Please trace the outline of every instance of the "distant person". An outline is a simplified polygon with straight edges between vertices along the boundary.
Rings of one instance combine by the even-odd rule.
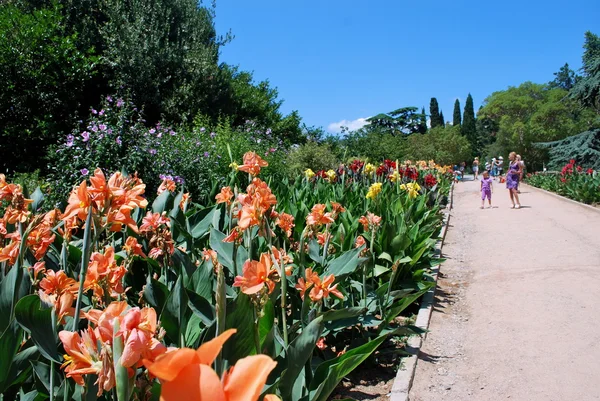
[[[461,162],[459,169],[460,173],[461,173],[461,177],[464,178],[465,168],[466,170],[466,164],[465,162]]]
[[[499,156],[498,160],[497,161],[497,172],[499,177],[502,177],[504,168],[504,161],[502,156]]]
[[[506,182],[506,186],[509,191],[509,195],[511,200],[512,205],[511,208],[519,209],[521,207],[517,190],[521,173],[521,164],[517,161],[515,152],[511,152],[509,156],[510,163],[507,172]]]
[[[497,175],[497,159],[494,157],[491,162],[491,175],[494,180]]]
[[[517,155],[516,158],[520,165],[520,172],[519,183],[522,182],[525,170],[525,164],[521,157],[521,155]],[[521,194],[519,187],[517,187],[517,193]]]
[[[478,180],[479,164],[479,158],[477,157],[475,157],[474,162],[473,160],[472,168],[474,175],[475,180]]]
[[[487,171],[489,175],[491,172],[491,164],[489,160],[487,162],[486,160],[485,167],[485,171]]]
[[[484,208],[485,199],[488,198],[489,208],[492,208],[491,200],[493,188],[493,180],[490,176],[488,171],[484,171],[482,175],[481,186],[481,209],[485,209]]]

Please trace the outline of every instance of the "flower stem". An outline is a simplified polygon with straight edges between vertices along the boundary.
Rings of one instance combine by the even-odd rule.
[[[261,354],[260,338],[259,329],[259,321],[257,308],[256,304],[253,309],[254,319],[254,336],[256,353],[257,355]]]
[[[225,328],[226,322],[226,292],[223,268],[219,263],[217,274],[216,308],[216,316],[217,314],[216,326],[217,336],[223,333]],[[216,370],[218,374],[221,374],[223,370],[223,365],[222,354],[220,351],[215,362],[216,366]]]
[[[81,310],[81,304],[83,296],[84,284],[89,262],[91,247],[90,240],[92,228],[92,219],[93,213],[91,207],[88,210],[88,215],[86,219],[86,224],[84,232],[81,266],[79,281],[79,286],[72,329],[76,333],[79,322],[79,317]]]

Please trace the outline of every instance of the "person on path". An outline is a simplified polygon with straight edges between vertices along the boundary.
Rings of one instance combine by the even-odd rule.
[[[518,163],[519,161],[520,166],[520,170],[519,183],[522,182],[525,170],[525,164],[521,157],[521,155],[516,155]],[[517,193],[519,194],[521,193],[519,188],[517,185]]]
[[[496,179],[497,173],[497,160],[494,156],[491,161],[491,175],[494,180]]]
[[[493,187],[492,183],[494,183],[492,179],[489,175],[489,171],[484,171],[482,175],[481,186],[481,209],[485,208],[484,207],[485,199],[488,198],[489,208],[492,208],[491,199]]]
[[[489,160],[487,162],[486,160],[485,167],[485,171],[487,171],[490,175],[491,173],[491,164]]]
[[[479,164],[479,158],[477,157],[475,157],[474,162],[473,160],[472,168],[474,175],[475,180],[478,180]]]
[[[498,176],[501,177],[502,177],[504,168],[504,163],[502,155],[501,157],[500,155],[497,161],[497,168]]]
[[[521,171],[521,164],[517,161],[515,152],[511,152],[509,156],[510,163],[509,168],[507,172],[506,182],[506,186],[509,191],[509,194],[512,205],[511,208],[519,209],[521,207],[517,190],[519,182]]]

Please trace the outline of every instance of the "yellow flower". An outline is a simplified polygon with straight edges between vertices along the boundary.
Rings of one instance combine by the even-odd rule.
[[[312,169],[308,168],[310,169],[306,169],[304,173],[306,178],[309,180],[314,177],[315,174]]]
[[[402,177],[401,176],[398,170],[394,170],[392,174],[389,175],[389,179],[393,182],[395,183],[397,181],[401,180]]]
[[[333,182],[335,180],[336,176],[336,175],[335,171],[330,169],[326,172],[327,178],[330,181],[328,182]]]
[[[367,163],[364,168],[364,173],[367,175],[371,175],[375,173],[376,169],[374,165],[370,163]]]
[[[236,162],[233,162],[229,164],[229,167],[233,169],[235,171],[237,171],[239,166]]]
[[[371,185],[366,196],[367,199],[375,199],[382,189],[382,183],[375,183]]]
[[[400,188],[408,193],[409,197],[409,198],[413,199],[417,197],[421,188],[418,183],[414,182],[410,182],[410,183],[400,185]]]

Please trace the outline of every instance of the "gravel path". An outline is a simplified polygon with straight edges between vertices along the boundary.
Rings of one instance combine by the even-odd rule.
[[[510,210],[507,190],[500,183],[494,182],[493,209],[480,210],[479,182],[467,181],[455,186],[454,206],[443,252],[447,260],[443,265],[429,332],[422,348],[410,397],[410,401],[449,400],[600,400],[600,213],[561,200],[528,187],[522,187],[521,203],[526,207],[519,210]]]

